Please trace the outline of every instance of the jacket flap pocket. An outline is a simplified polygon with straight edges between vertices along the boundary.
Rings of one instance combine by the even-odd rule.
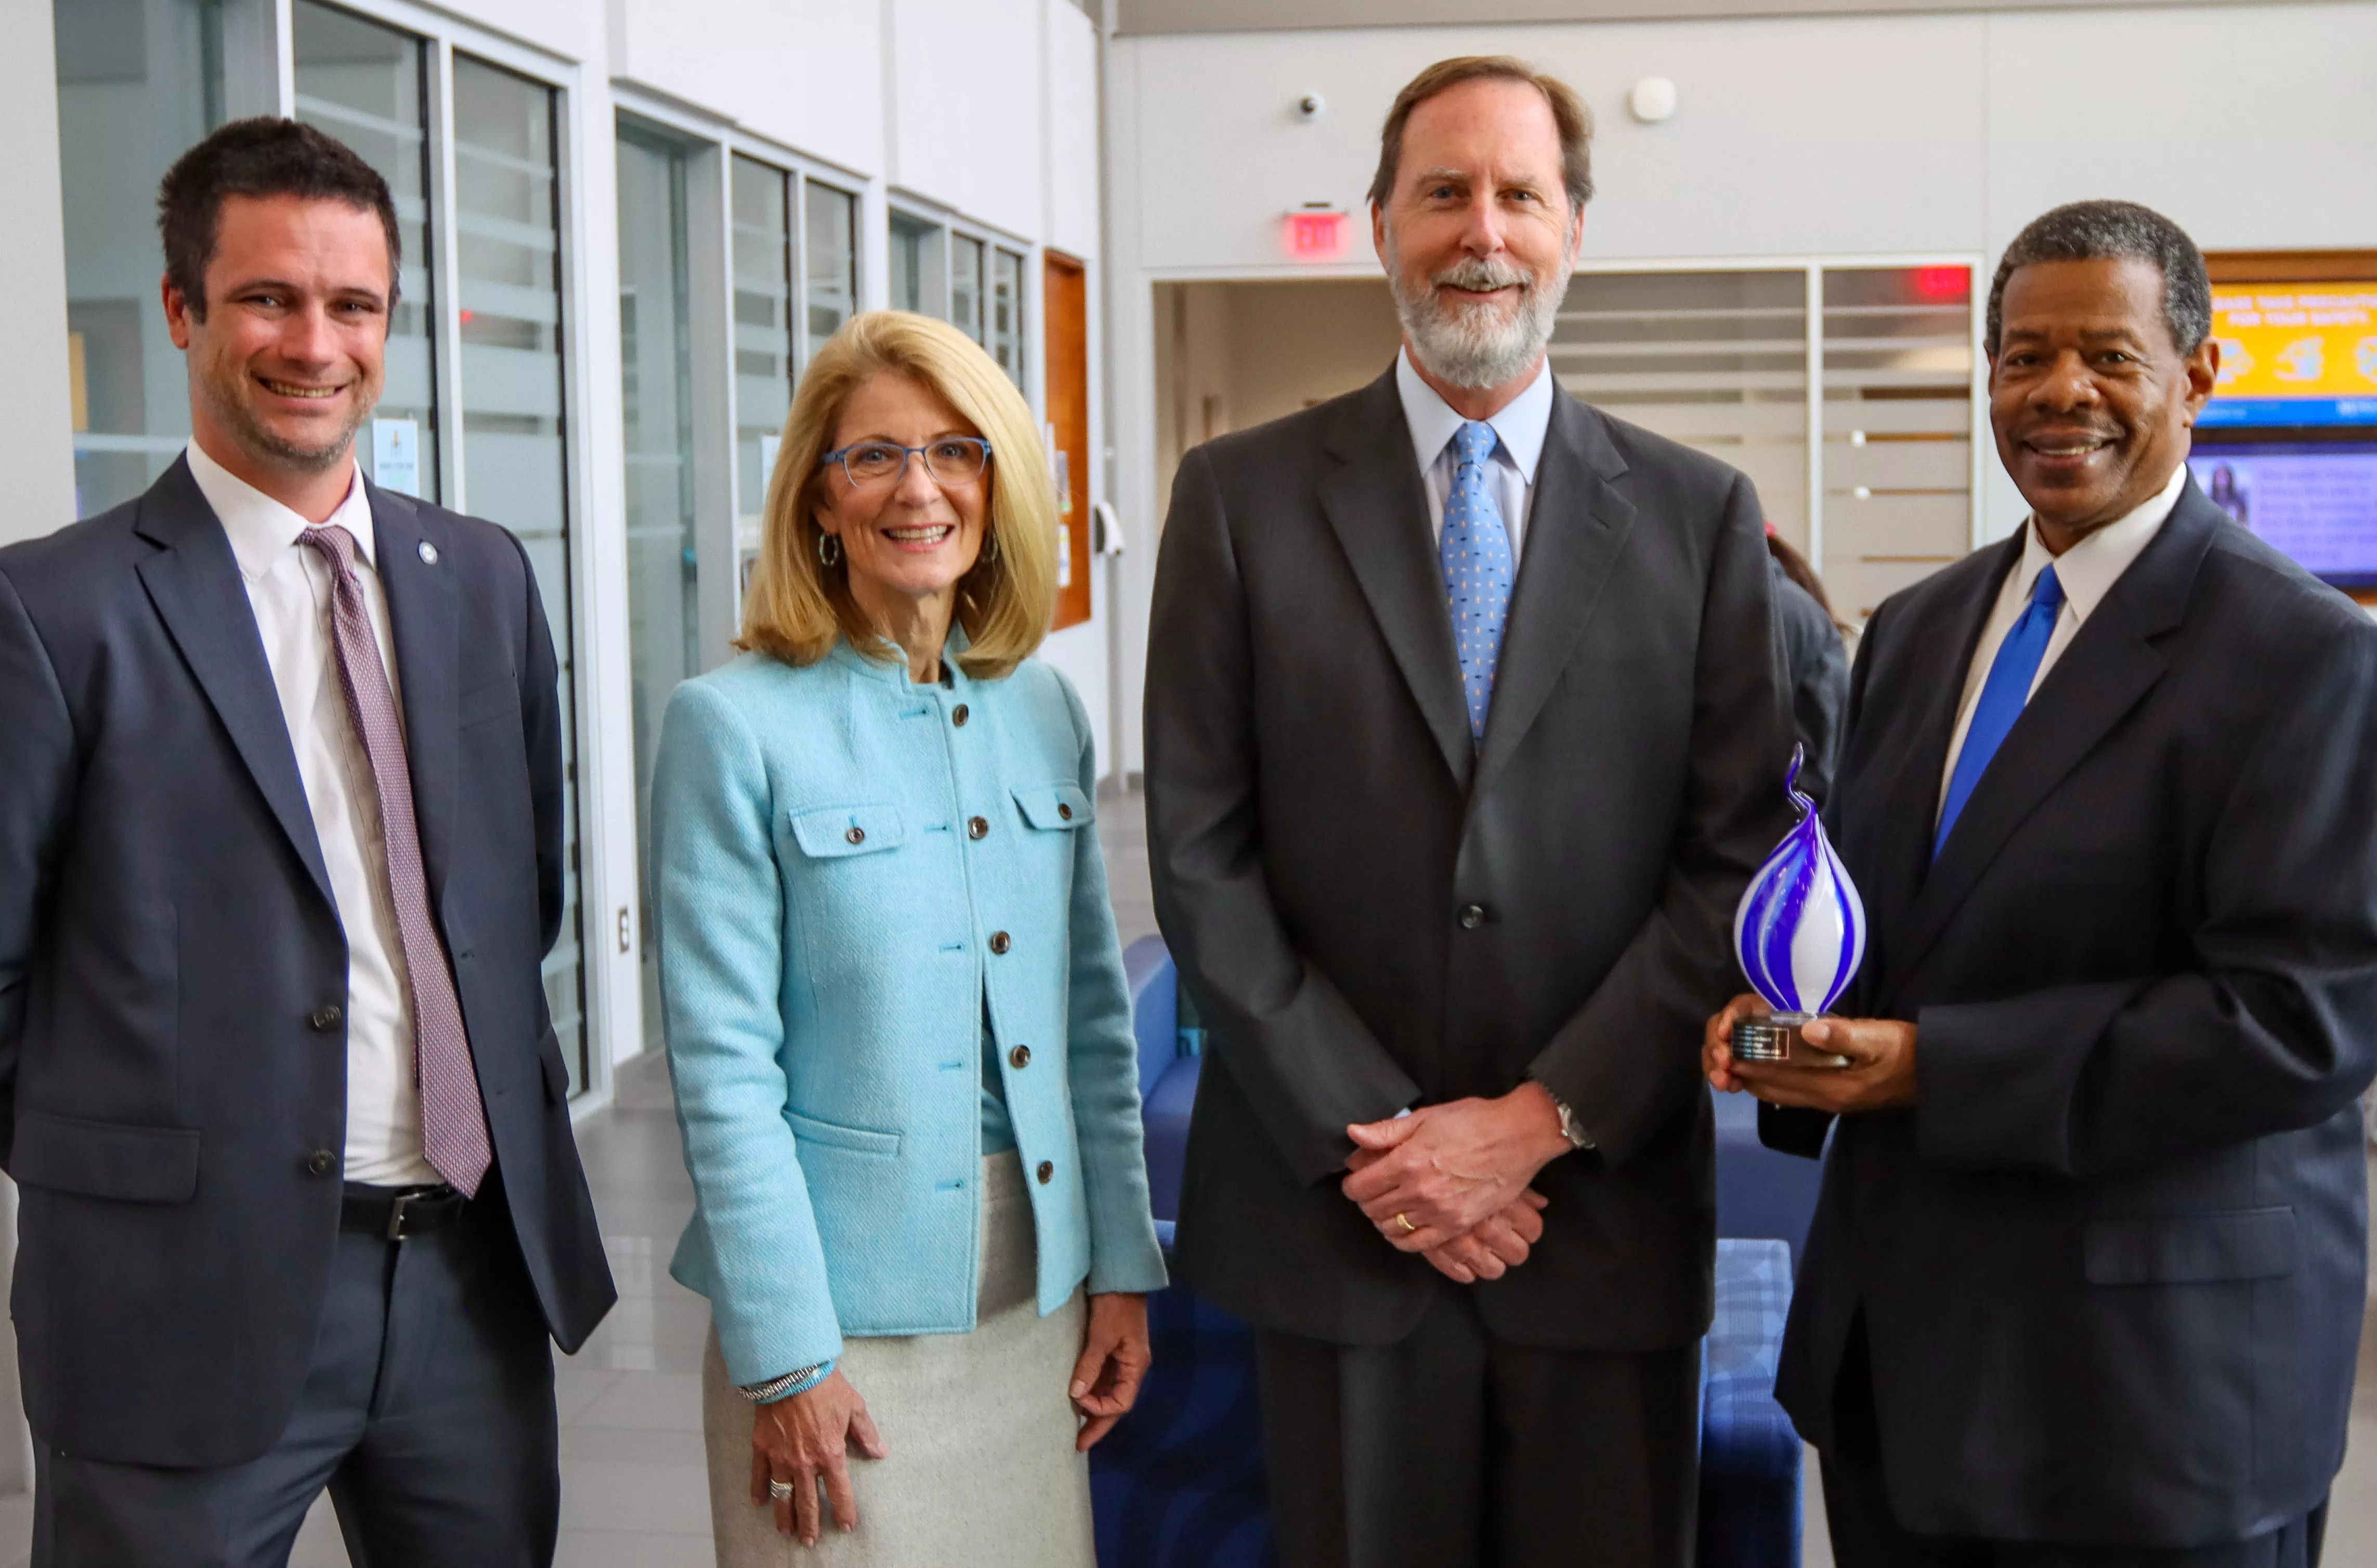
[[[18,1181],[66,1192],[131,1202],[183,1203],[196,1195],[201,1134],[196,1130],[150,1127],[86,1120],[23,1110],[17,1119],[10,1171]]]
[[[503,679],[463,695],[456,703],[458,726],[465,728],[481,722],[509,717],[519,723],[520,701],[517,684],[509,679]]]
[[[900,1135],[822,1121],[787,1108],[783,1112],[784,1119],[795,1135],[796,1144],[818,1144],[889,1158],[896,1157],[902,1142]]]
[[[904,827],[898,807],[889,804],[817,807],[796,811],[789,816],[793,832],[802,852],[812,858],[843,857],[894,848],[904,840]]]
[[[1013,790],[1013,796],[1027,820],[1035,828],[1045,830],[1068,830],[1081,827],[1095,820],[1092,798],[1074,783],[1058,783]]]
[[[2102,1285],[2184,1284],[2278,1278],[2294,1273],[2298,1261],[2298,1227],[2292,1207],[2281,1206],[2252,1210],[2091,1220],[2087,1226],[2084,1243],[2086,1278]]]

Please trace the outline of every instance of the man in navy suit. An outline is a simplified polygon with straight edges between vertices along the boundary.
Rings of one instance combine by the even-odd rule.
[[[555,655],[527,557],[503,530],[375,487],[359,473],[352,438],[378,396],[398,274],[398,228],[387,185],[348,148],[293,121],[231,124],[183,156],[161,187],[165,318],[187,357],[193,440],[148,494],[0,558],[0,1159],[23,1192],[14,1310],[36,1457],[35,1564],[121,1568],[283,1564],[308,1504],[328,1486],[358,1563],[548,1563],[558,1526],[557,1440],[549,1339],[574,1349],[615,1299],[567,1108],[567,1081],[539,970],[563,917],[562,716]]]
[[[1714,1085],[1758,1095],[1766,1141],[1810,1155],[1834,1143],[1786,1337],[1779,1396],[1822,1457],[1832,1538],[1841,1564],[2301,1568],[2317,1561],[2329,1485],[2341,1462],[2366,1290],[2365,1138],[2355,1100],[2377,1071],[2377,630],[2359,609],[2239,527],[2192,485],[2183,460],[2218,370],[2203,257],[2175,224],[2134,204],[2090,201],[2048,212],[2013,242],[1994,280],[1988,322],[1992,422],[2001,459],[2034,510],[2022,533],[1891,598],[1871,618],[1853,677],[1847,748],[1829,815],[1871,917],[1870,949],[1843,1019],[1809,1025],[1810,1040],[1850,1059],[1845,1070],[1739,1063],[1726,1048],[1732,1020],[1762,1008],[1745,997],[1711,1022],[1704,1055]]]

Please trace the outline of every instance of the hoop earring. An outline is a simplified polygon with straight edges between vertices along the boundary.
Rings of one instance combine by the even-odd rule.
[[[818,537],[817,554],[822,567],[830,569],[842,564],[844,557],[844,550],[838,536],[821,532]]]

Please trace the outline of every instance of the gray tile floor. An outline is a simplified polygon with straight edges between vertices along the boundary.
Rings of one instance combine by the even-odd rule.
[[[711,1555],[699,1428],[698,1373],[707,1319],[707,1305],[666,1276],[667,1257],[692,1208],[664,1071],[655,1059],[639,1059],[619,1069],[615,1104],[582,1122],[578,1133],[621,1293],[620,1304],[579,1356],[556,1360],[564,1492],[560,1568],[711,1568]],[[2355,1402],[2351,1454],[2335,1493],[2327,1562],[2345,1568],[2377,1562],[2377,1345],[2364,1338],[2362,1373]],[[1101,802],[1101,833],[1107,849],[1118,924],[1125,942],[1154,930],[1141,802],[1128,796]],[[348,1568],[326,1502],[311,1515],[292,1562],[295,1568]],[[0,1499],[0,1568],[16,1568],[23,1560],[30,1514],[21,1499]],[[1810,1455],[1807,1568],[1832,1568]]]

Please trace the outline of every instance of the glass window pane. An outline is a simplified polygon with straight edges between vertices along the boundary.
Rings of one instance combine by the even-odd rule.
[[[307,0],[296,0],[292,13],[297,116],[347,143],[388,180],[398,212],[401,270],[387,349],[385,389],[372,424],[357,443],[357,457],[377,484],[434,499],[439,496],[433,324],[436,318],[432,284],[424,77],[427,49],[422,41]],[[391,454],[386,473],[377,461],[382,450]],[[397,464],[399,451],[411,455],[409,469]]]
[[[698,569],[692,450],[690,305],[687,197],[687,167],[684,152],[664,142],[637,136],[622,126],[616,148],[631,676],[639,858],[650,844],[650,784],[663,712],[673,688],[699,670]],[[664,1049],[655,944],[648,940],[641,948],[646,1049]],[[738,159],[735,196],[738,383],[741,370],[744,162]],[[643,930],[652,930],[648,895]],[[773,175],[781,209],[782,178]]]
[[[950,322],[978,342],[984,341],[984,323],[982,304],[984,247],[982,242],[961,235],[951,238],[950,300]]]
[[[738,515],[755,522],[761,510],[778,439],[789,410],[795,343],[793,315],[790,179],[783,172],[736,154],[732,163],[734,337]]]
[[[1807,277],[1801,269],[1750,271],[1576,273],[1569,286],[1548,353],[1562,387],[1595,406],[1721,459],[1750,476],[1769,523],[1796,548],[1806,549],[1808,539]]]
[[[895,210],[889,219],[890,306],[946,319],[949,303],[943,231],[938,224]]]
[[[78,516],[92,515],[141,494],[168,468],[188,439],[187,382],[183,354],[172,345],[158,299],[161,258],[154,216],[159,182],[173,160],[224,120],[223,6],[197,0],[58,0],[54,9]]]
[[[1022,323],[1023,292],[1023,257],[1003,249],[994,253],[988,346],[995,360],[1019,387],[1024,386]]]
[[[1861,623],[1887,595],[1962,557],[1970,547],[1974,281],[1968,266],[1952,265],[1824,269],[1822,276],[1822,570],[1837,611]]]
[[[807,340],[805,355],[812,355],[856,310],[856,199],[848,193],[811,181],[806,183],[805,284]]]
[[[586,1055],[575,753],[574,668],[570,581],[555,115],[558,95],[552,89],[458,53],[452,73],[463,500],[472,512],[502,524],[520,538],[532,563],[559,656],[564,728],[566,906],[560,939],[543,964],[547,999],[575,1092],[585,1083]]]

